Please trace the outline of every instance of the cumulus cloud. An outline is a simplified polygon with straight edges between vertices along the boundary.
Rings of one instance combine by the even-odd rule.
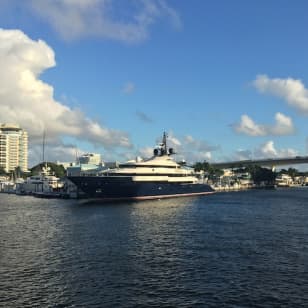
[[[276,149],[273,141],[268,141],[260,146],[254,150],[254,159],[261,158],[276,158],[293,157],[298,155],[298,151],[294,149],[290,148],[284,149]]]
[[[251,136],[260,136],[275,135],[280,136],[293,134],[295,131],[293,123],[291,118],[279,112],[275,114],[275,124],[271,126],[272,125],[267,125],[259,124],[255,123],[253,119],[252,119],[247,115],[242,115],[240,123],[233,125],[233,129],[238,133],[245,134]]]
[[[269,94],[286,100],[289,105],[295,108],[299,111],[308,115],[308,89],[306,89],[302,81],[298,79],[289,78],[283,79],[279,78],[275,78],[271,79],[266,75],[258,75],[253,84],[256,89],[262,93]]]
[[[277,157],[278,155],[278,153],[274,146],[274,142],[272,141],[268,141],[260,146],[260,147],[255,150],[254,155],[255,153],[254,157],[263,158],[270,158]]]
[[[247,160],[252,158],[252,154],[253,155],[251,150],[249,150],[238,149],[235,153],[233,158],[231,159],[235,161],[240,160]],[[227,161],[229,160],[227,159],[226,159]]]
[[[138,156],[139,156],[143,158],[149,158],[153,156],[153,147],[144,147],[138,150]]]
[[[226,161],[250,160],[252,159],[255,160],[262,159],[277,158],[281,158],[294,157],[299,155],[297,150],[291,148],[281,149],[277,149],[273,141],[270,140],[256,147],[252,150],[239,149],[233,154],[231,159],[225,158]]]
[[[264,136],[266,133],[263,127],[257,124],[247,115],[243,115],[242,114],[240,123],[234,125],[233,127],[236,132],[252,136]]]
[[[60,36],[66,40],[72,40],[89,37],[96,37],[127,42],[138,42],[147,39],[149,32],[151,26],[160,20],[164,19],[170,22],[171,26],[177,29],[181,27],[181,21],[178,12],[173,8],[167,4],[166,0],[145,0],[127,1],[105,0],[32,0],[27,1],[11,0],[9,5],[13,8],[16,7],[20,10],[26,11],[30,11],[34,17],[38,17],[43,22],[47,22]]]
[[[60,141],[55,143],[53,140],[53,143],[46,143],[44,157],[44,161],[63,162],[72,162],[76,161],[76,156],[80,156],[80,155],[84,154],[84,151],[77,149],[75,145],[70,144],[66,144]],[[33,166],[43,161],[42,145],[38,144],[32,144],[29,150],[29,161],[31,161]]]
[[[295,130],[293,124],[292,119],[289,117],[283,114],[278,112],[277,114],[276,112],[275,119],[276,123],[275,126],[269,128],[269,132],[273,135],[288,135],[293,134]]]
[[[218,150],[220,148],[217,146],[209,145],[206,141],[202,140],[199,140],[194,138],[190,135],[186,135],[184,138],[184,143],[186,148],[189,148],[194,149],[200,152],[210,152]]]
[[[36,41],[32,40],[22,32],[18,30],[6,30],[0,29],[0,81],[1,85],[0,92],[0,123],[17,123],[22,127],[28,131],[31,143],[39,143],[42,139],[42,134],[45,129],[50,139],[49,142],[59,143],[62,136],[69,136],[88,141],[95,145],[102,146],[107,148],[114,147],[130,147],[131,145],[128,135],[124,132],[110,129],[102,126],[97,122],[86,116],[81,110],[73,109],[54,99],[53,94],[53,87],[40,79],[40,75],[49,68],[55,66],[55,56],[54,52],[45,42],[40,40]]]
[[[202,140],[198,140],[190,136],[183,136],[179,138],[175,136],[174,132],[170,131],[167,134],[167,143],[169,148],[173,148],[175,152],[175,160],[180,161],[184,160],[190,165],[196,162],[205,161],[203,160],[210,161],[212,158],[212,153],[220,148],[219,147],[210,145],[206,142]],[[156,143],[152,146],[143,147],[137,151],[137,156],[144,158],[148,158],[153,156],[153,150],[156,145],[160,144],[162,140],[162,135],[156,138]]]
[[[186,135],[181,138],[175,137],[173,132],[168,132],[168,143],[170,147],[174,148],[177,154],[177,160],[183,160],[187,161],[187,163],[191,164],[198,161],[205,161],[203,160],[210,161],[212,158],[212,153],[218,150],[220,146],[214,146],[207,143],[206,141],[197,139],[190,135]]]
[[[182,146],[182,144],[180,140],[176,137],[175,136],[173,132],[169,132],[167,135],[168,141],[169,146],[172,147],[178,148]]]

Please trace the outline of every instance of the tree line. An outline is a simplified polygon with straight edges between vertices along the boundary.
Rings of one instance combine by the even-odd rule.
[[[254,183],[259,184],[263,182],[269,184],[274,183],[276,178],[279,174],[287,174],[293,178],[297,176],[308,176],[308,172],[301,172],[294,168],[282,169],[278,172],[273,171],[270,169],[262,167],[258,165],[252,165],[250,166],[237,168],[233,168],[234,174],[245,173],[249,173]],[[214,179],[220,177],[224,173],[222,169],[213,167],[210,163],[205,161],[203,162],[197,162],[192,166],[195,171],[204,171],[208,175],[209,179]]]
[[[50,173],[55,176],[60,178],[65,176],[66,174],[65,168],[61,165],[57,165],[57,164],[50,162],[46,162],[48,163],[42,163],[38,164],[31,168],[30,168],[29,172],[24,172],[19,168],[21,167],[17,167],[13,170],[9,172],[6,172],[4,168],[0,166],[0,176],[8,176],[16,178],[25,178],[31,176],[40,174],[45,166],[49,167],[50,169]]]

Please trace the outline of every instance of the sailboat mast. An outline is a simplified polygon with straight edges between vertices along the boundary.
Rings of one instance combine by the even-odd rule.
[[[43,137],[42,152],[42,161],[44,164],[45,160],[45,129],[43,132]]]

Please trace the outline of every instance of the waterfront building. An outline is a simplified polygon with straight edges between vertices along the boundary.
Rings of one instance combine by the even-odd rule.
[[[87,153],[82,155],[77,158],[76,163],[64,164],[62,163],[67,172],[67,176],[77,176],[84,175],[82,176],[96,174],[107,168],[101,158],[101,154],[91,153]],[[84,193],[79,190],[74,183],[67,179],[65,184],[68,195],[72,198],[78,198],[82,197]]]
[[[0,124],[0,168],[2,168],[7,172],[13,171],[16,167],[20,167],[21,171],[25,172],[28,171],[28,135],[26,131],[22,129],[19,125],[13,124]]]
[[[76,166],[75,165],[75,163],[69,162],[64,162],[56,161],[55,164],[59,166],[61,166],[61,164],[66,171],[68,167]]]
[[[79,157],[78,158],[78,163],[81,164],[98,165],[100,165],[102,163],[101,156],[100,154],[94,153],[88,153],[84,154]]]
[[[76,163],[61,163],[67,171],[67,175],[71,175],[76,176],[82,174],[93,173],[97,174],[96,173],[107,168],[101,158],[101,155],[96,153],[87,153],[80,156],[76,158]]]
[[[64,162],[56,161],[56,164],[60,166],[61,165],[63,166],[66,171],[69,167],[71,170],[73,166],[73,169],[84,169],[84,170],[96,168],[99,166],[101,167],[105,165],[101,158],[101,154],[93,153],[87,153],[77,157],[75,162]]]
[[[293,184],[293,180],[291,176],[287,174],[280,174],[276,177],[276,181],[275,181],[277,186],[280,187],[288,187],[292,185]]]

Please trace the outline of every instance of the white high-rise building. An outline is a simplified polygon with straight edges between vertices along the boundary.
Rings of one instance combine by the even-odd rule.
[[[28,171],[28,136],[27,132],[23,130],[20,126],[13,124],[0,124],[0,168],[2,168],[7,172],[13,171],[18,165],[22,171]]]

